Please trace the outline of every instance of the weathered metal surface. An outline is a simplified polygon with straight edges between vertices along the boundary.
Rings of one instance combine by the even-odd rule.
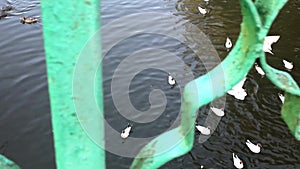
[[[265,56],[262,50],[262,43],[279,11],[288,0],[258,0],[254,3],[250,0],[241,0],[241,5],[243,17],[243,22],[241,25],[241,33],[235,46],[223,62],[207,74],[192,81],[186,85],[183,93],[182,114],[182,120],[180,126],[159,136],[153,140],[143,148],[134,161],[131,168],[158,168],[167,162],[188,152],[192,147],[194,140],[194,124],[198,108],[206,104],[223,95],[242,79],[244,78],[253,65],[256,59],[259,57],[263,68],[267,76],[273,83],[286,92],[286,101],[283,106],[282,115],[291,130],[298,140],[300,129],[299,122],[300,117],[299,108],[292,105],[299,101],[300,91],[298,85],[288,73],[277,70],[271,67],[266,63]],[[45,46],[47,61],[47,66],[53,125],[57,168],[59,169],[66,168],[105,168],[104,151],[92,142],[83,131],[77,119],[73,103],[72,86],[74,68],[78,54],[87,40],[99,27],[99,17],[98,2],[93,0],[89,1],[74,1],[42,0],[42,6]],[[101,79],[98,81],[100,89],[97,93],[99,106],[103,109],[102,100],[102,96]],[[99,130],[103,138],[103,125],[100,119]],[[157,151],[166,150],[160,154],[156,154]],[[220,84],[217,87],[214,83]],[[61,16],[61,11],[65,12]],[[175,145],[171,149],[170,145]]]
[[[105,168],[105,152],[95,142],[90,139],[81,126],[75,110],[73,99],[82,99],[80,98],[74,98],[72,91],[73,85],[73,74],[78,56],[87,41],[100,27],[100,21],[99,17],[100,13],[98,0],[80,0],[76,1],[70,0],[42,0],[41,4],[42,8],[42,17],[44,38],[46,57],[48,80],[51,106],[52,124],[53,128],[56,163],[58,169],[98,169]],[[99,72],[97,85],[97,90],[96,98],[102,113],[103,113],[101,72]],[[96,125],[99,131],[100,135],[99,139],[103,140],[104,134],[103,121],[99,118]],[[101,59],[101,53],[90,52],[95,59]],[[93,46],[100,49],[100,44]],[[89,70],[89,64],[85,69]]]
[[[2,155],[0,155],[0,168],[3,169],[20,169],[20,167],[12,161],[8,159]]]
[[[194,140],[194,124],[198,108],[206,104],[223,95],[245,77],[259,56],[262,63],[262,67],[266,73],[267,77],[276,85],[281,89],[298,96],[294,96],[291,100],[284,104],[283,117],[297,138],[299,138],[299,127],[294,125],[299,125],[299,121],[300,114],[297,108],[291,105],[299,101],[300,91],[298,85],[288,73],[277,70],[266,64],[265,55],[263,51],[263,41],[267,34],[272,23],[287,0],[258,0],[254,3],[250,0],[240,0],[243,18],[241,26],[241,32],[235,46],[223,62],[211,71],[204,75],[192,81],[186,85],[183,93],[182,114],[182,120],[179,127],[162,134],[153,140],[142,149],[134,161],[131,167],[133,169],[147,169],[158,168],[167,162],[188,152],[192,148]],[[163,153],[155,154],[155,152],[161,152],[161,149],[166,149]],[[169,145],[175,145],[168,149]],[[288,109],[284,107],[293,107]],[[214,85],[217,82],[218,86]]]
[[[282,108],[282,117],[288,126],[289,128],[296,138],[296,139],[300,141],[300,102],[300,96],[293,95],[287,92],[285,94],[285,99],[284,104]]]

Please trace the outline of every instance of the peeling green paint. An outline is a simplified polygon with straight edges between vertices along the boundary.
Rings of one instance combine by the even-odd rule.
[[[75,111],[73,99],[75,99],[72,92],[73,84],[73,74],[78,56],[87,41],[100,27],[100,5],[98,0],[80,0],[76,1],[70,0],[42,0],[41,4],[42,8],[43,32],[44,38],[47,68],[48,79],[51,108],[52,121],[54,140],[56,163],[58,169],[100,169],[105,168],[105,151],[90,139],[81,126]],[[97,86],[97,102],[103,114],[101,71],[99,72]],[[99,119],[99,132],[104,138],[104,132],[103,121]],[[101,59],[101,52],[99,53],[94,53],[94,57]]]

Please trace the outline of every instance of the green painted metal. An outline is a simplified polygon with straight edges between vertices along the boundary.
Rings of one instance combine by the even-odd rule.
[[[286,92],[285,95],[285,99],[284,104],[282,108],[282,117],[287,124],[289,128],[292,132],[295,135],[296,139],[300,141],[300,102],[300,97],[295,95],[289,94],[291,93]]]
[[[300,97],[300,89],[298,85],[295,80],[291,76],[291,75],[286,72],[273,68],[267,64],[264,53],[260,53],[260,61],[263,69],[266,73],[266,76],[279,88],[285,92],[285,101],[281,111],[282,117],[295,137],[296,139],[300,140],[300,109],[299,104],[300,100],[299,95]],[[268,32],[268,29],[271,25],[276,16],[273,12],[273,10],[280,10],[287,0],[278,1],[268,0],[262,0],[255,3],[261,18],[263,25],[261,32],[266,33]]]
[[[73,75],[77,59],[80,52],[89,38],[100,28],[100,5],[98,0],[63,0],[42,0],[41,4],[42,8],[42,17],[47,69],[49,89],[54,140],[56,163],[58,169],[100,169],[105,168],[105,151],[98,146],[95,142],[90,139],[81,126],[76,113],[73,100],[75,98],[72,93],[73,83]],[[103,114],[101,71],[98,76],[96,100]],[[104,133],[103,121],[98,119],[96,124],[103,141]],[[94,58],[101,59],[101,53],[90,52]],[[93,46],[100,48],[100,44]]]
[[[241,25],[241,32],[236,44],[233,49],[222,63],[206,74],[188,83],[185,87],[183,93],[182,110],[182,117],[180,126],[172,130],[162,134],[155,138],[142,149],[133,162],[131,169],[149,169],[158,168],[167,162],[186,153],[191,150],[194,140],[194,124],[198,108],[222,96],[235,85],[244,78],[254,64],[255,60],[259,57],[263,68],[268,78],[281,89],[287,92],[287,97],[290,98],[292,94],[294,96],[283,105],[283,117],[297,138],[300,131],[299,116],[300,118],[299,108],[291,104],[299,102],[300,91],[298,85],[288,73],[270,67],[266,62],[263,50],[263,41],[267,34],[274,20],[287,0],[258,0],[254,3],[250,0],[240,0],[241,7],[242,11],[243,21]],[[154,152],[160,152],[165,149],[164,153],[158,154]],[[220,73],[224,73],[224,77],[220,78]],[[170,145],[175,145],[170,149]],[[218,86],[213,85],[217,82]],[[289,107],[288,109],[284,107]]]
[[[3,169],[20,169],[20,167],[12,161],[2,155],[0,155],[0,168]]]
[[[286,72],[275,69],[270,66],[266,63],[265,55],[262,51],[259,56],[260,56],[260,61],[263,69],[266,73],[266,76],[279,88],[292,94],[294,94],[300,96],[300,92],[299,88],[297,84],[291,76]],[[276,16],[276,13],[272,11],[279,11],[284,5],[287,1],[287,0],[276,1],[268,0],[260,0],[255,3],[258,12],[263,24],[261,29],[260,30],[261,33],[259,34],[261,39],[265,37],[268,32],[269,29]]]
[[[253,65],[256,59],[259,57],[263,68],[267,76],[273,83],[286,92],[286,101],[283,107],[282,116],[294,134],[299,140],[300,126],[299,122],[300,117],[299,108],[292,105],[299,101],[300,91],[298,85],[288,73],[277,70],[271,67],[266,63],[265,56],[262,50],[262,43],[279,11],[288,0],[273,1],[275,0],[258,0],[254,3],[250,0],[241,0],[241,5],[243,17],[243,22],[241,25],[241,33],[235,46],[223,62],[207,74],[192,81],[186,85],[183,93],[182,114],[181,123],[179,127],[163,134],[153,140],[143,148],[134,161],[131,168],[158,168],[167,162],[188,152],[192,147],[194,140],[194,124],[198,108],[222,96],[243,78],[244,78]],[[47,62],[47,68],[54,134],[56,161],[58,169],[70,168],[76,169],[89,168],[105,168],[105,156],[104,151],[88,138],[77,119],[73,101],[72,89],[73,75],[77,58],[86,41],[99,29],[99,2],[94,0],[78,1],[74,1],[42,0],[42,12],[44,31],[45,47]],[[97,84],[98,86],[96,96],[100,109],[103,109],[101,79],[101,73],[99,71]],[[99,131],[103,140],[103,123],[99,119]],[[166,150],[160,154],[155,154],[156,150]],[[212,85],[213,83],[223,84],[216,87]],[[213,78],[220,76],[220,71],[224,76],[221,78]],[[175,146],[169,150],[170,144]],[[61,16],[61,11],[65,12]],[[95,56],[95,58],[100,58],[100,56]]]
[[[267,64],[263,51],[260,55],[260,62],[264,71],[266,72],[266,76],[279,88],[285,92],[285,101],[281,111],[282,117],[295,137],[296,139],[300,140],[300,108],[298,103],[300,102],[300,89],[298,85],[291,75],[286,72],[273,68]],[[268,29],[271,25],[276,16],[272,11],[281,9],[286,2],[286,0],[278,1],[266,0],[262,0],[255,3],[261,18],[263,24],[263,28],[261,30],[264,34],[268,32]]]

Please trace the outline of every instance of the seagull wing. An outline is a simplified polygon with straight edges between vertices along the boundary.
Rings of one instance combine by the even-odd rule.
[[[273,53],[271,52],[272,48],[271,46],[274,42],[275,43],[279,40],[280,36],[269,36],[265,37],[263,45],[263,50],[266,52],[268,52]]]
[[[224,116],[224,111],[220,109],[213,107],[211,107],[211,110],[218,116]]]

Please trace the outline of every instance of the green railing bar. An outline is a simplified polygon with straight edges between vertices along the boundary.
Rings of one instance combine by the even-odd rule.
[[[251,14],[256,12],[255,7],[250,0],[241,1],[243,17],[243,22],[241,26],[242,31],[235,46],[223,62],[207,74],[192,81],[185,86],[183,94],[182,113],[182,120],[180,126],[159,136],[153,140],[143,148],[135,159],[131,167],[133,169],[144,169],[148,168],[151,169],[160,167],[167,162],[188,152],[192,148],[194,140],[194,124],[198,108],[225,94],[226,90],[229,90],[243,78],[244,78],[254,62],[257,56],[252,53],[257,53],[257,48],[251,47],[246,44],[258,44],[256,46],[260,43],[258,37],[254,32],[261,24],[259,18],[257,18],[258,14],[254,15]],[[224,74],[223,82],[219,83],[221,90],[212,89],[212,83],[211,78],[217,75],[220,76],[220,72]],[[153,152],[153,155],[158,150],[165,146],[165,142],[175,145],[172,149],[168,150],[161,154],[153,156],[146,153],[149,152]],[[171,143],[169,138],[171,138],[178,144]],[[234,74],[234,77],[227,75]],[[231,81],[231,85],[227,83]],[[213,91],[220,91],[217,93]]]
[[[282,117],[288,126],[291,131],[294,135],[296,139],[300,141],[300,102],[300,97],[296,95],[291,94],[287,92],[285,94],[285,99],[284,104],[281,111]]]
[[[99,0],[47,0],[42,0],[41,4],[42,8],[42,17],[44,38],[49,89],[54,140],[56,163],[58,169],[101,169],[105,168],[105,152],[95,143],[87,135],[82,128],[76,114],[73,101],[74,97],[72,93],[73,83],[73,74],[78,56],[87,41],[100,27],[100,8]],[[102,113],[103,112],[101,71],[98,73],[98,80],[96,98]],[[99,134],[104,138],[103,120],[99,119]],[[95,58],[101,59],[101,53],[95,53],[91,52]],[[94,46],[100,48],[100,44]]]
[[[264,52],[260,52],[260,62],[264,71],[266,72],[266,76],[279,88],[292,94],[294,94],[300,96],[300,89],[298,85],[290,75],[286,72],[275,69],[270,66],[266,63],[265,55]],[[267,34],[272,23],[278,14],[273,12],[274,11],[279,11],[284,5],[287,1],[287,0],[276,1],[270,0],[260,0],[255,2],[255,6],[257,7],[257,10],[262,21],[263,26],[260,31],[260,39],[263,39],[266,34]]]
[[[0,155],[0,168],[3,169],[20,169],[20,167],[12,161],[5,157],[6,156]]]
[[[260,62],[264,71],[266,72],[266,76],[270,79],[272,83],[285,92],[285,101],[281,111],[282,117],[285,122],[288,126],[290,130],[297,140],[300,140],[300,109],[299,105],[300,99],[300,89],[298,85],[291,75],[286,72],[273,68],[267,64],[265,55],[262,51],[260,54]],[[267,33],[269,28],[270,27],[276,16],[272,11],[275,10],[280,10],[288,0],[275,1],[271,0],[260,0],[255,3],[261,18],[263,22],[263,27],[260,32]]]
[[[258,0],[254,3],[250,0],[240,0],[243,18],[243,22],[241,25],[241,32],[236,44],[233,49],[222,63],[205,75],[198,78],[192,81],[185,86],[183,94],[182,113],[182,120],[180,126],[159,136],[146,145],[140,152],[135,159],[131,167],[133,169],[148,169],[158,168],[167,162],[188,152],[192,148],[194,140],[194,124],[198,108],[206,104],[223,95],[241,80],[245,77],[253,65],[256,59],[260,57],[263,67],[266,71],[268,78],[283,90],[288,91],[296,95],[299,93],[299,89],[297,85],[288,73],[271,69],[264,61],[263,44],[263,40],[267,34],[272,23],[287,0],[280,0],[276,1],[268,0]],[[289,77],[287,82],[277,78],[282,76]],[[160,154],[156,154],[156,152],[161,152],[163,148],[164,152]],[[213,85],[215,83],[219,84],[219,86]],[[174,145],[171,149],[169,145]],[[224,77],[219,76],[223,73]]]

